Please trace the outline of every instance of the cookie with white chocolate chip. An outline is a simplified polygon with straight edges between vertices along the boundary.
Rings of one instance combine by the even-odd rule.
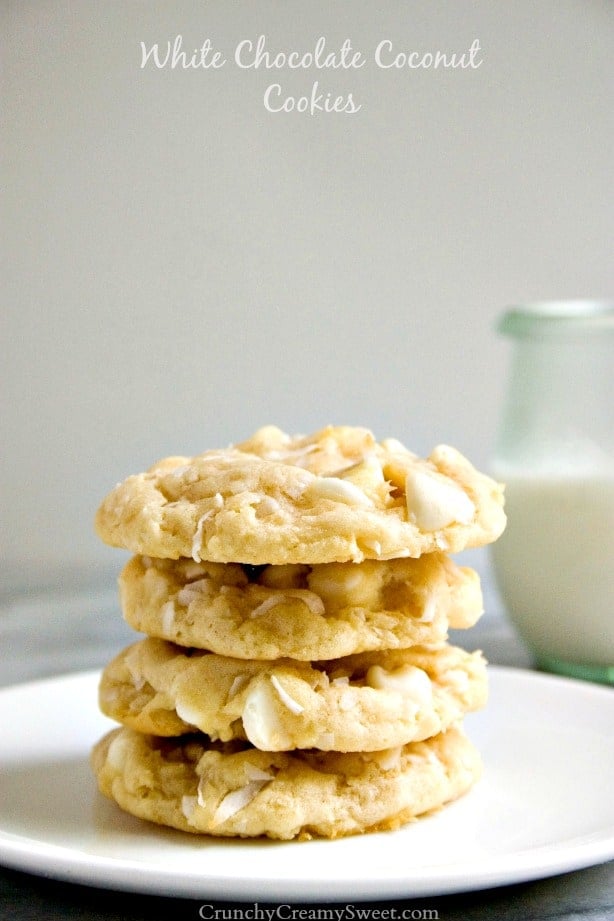
[[[117,802],[123,810],[146,820],[197,834],[240,837],[265,836],[276,839],[309,838],[316,836],[332,838],[364,832],[393,829],[466,793],[481,775],[481,763],[478,753],[460,729],[454,727],[433,738],[395,749],[367,754],[307,751],[276,753],[262,752],[240,743],[214,743],[201,736],[164,740],[123,728],[108,733],[94,748],[91,761],[102,793]]]
[[[284,657],[305,661],[336,658],[367,650],[406,648],[414,645],[438,643],[445,640],[448,628],[465,628],[475,624],[483,609],[479,576],[473,570],[459,566],[443,553],[433,553],[420,557],[386,561],[257,567],[186,560],[173,561],[136,557],[127,564],[119,578],[121,604],[125,619],[133,628],[148,635],[242,659],[273,659]]]
[[[331,426],[308,436],[292,437],[269,425],[247,441],[224,450],[206,452],[195,457],[170,457],[119,484],[105,499],[96,516],[97,533],[106,543],[153,557],[253,564],[322,563],[415,557],[435,551],[455,552],[494,541],[505,527],[502,486],[477,471],[457,450],[443,445],[437,448],[423,461],[393,438],[379,443],[367,429]]]
[[[127,648],[108,665],[102,675],[99,692],[100,708],[106,715],[138,731],[161,736],[175,736],[200,730],[214,740],[246,739],[259,750],[274,751],[315,748],[324,751],[375,751],[431,737],[485,704],[487,696],[486,668],[482,655],[446,645],[436,649],[415,648],[393,652],[366,653],[312,665],[282,658],[273,662],[239,660],[200,651],[186,650],[164,641],[147,638]]]

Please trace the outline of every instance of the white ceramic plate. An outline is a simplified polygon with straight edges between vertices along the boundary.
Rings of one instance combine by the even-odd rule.
[[[611,795],[611,771],[614,760],[614,692],[597,686],[518,670],[491,667],[491,700],[486,711],[467,718],[468,731],[484,755],[486,775],[474,790],[439,813],[397,831],[329,841],[290,843],[236,841],[188,836],[131,818],[98,794],[87,763],[90,746],[112,724],[96,711],[97,673],[89,672],[1,689],[0,693],[0,862],[16,868],[76,882],[117,889],[197,898],[326,901],[415,897],[478,889],[528,880],[595,864],[614,857],[614,799]]]

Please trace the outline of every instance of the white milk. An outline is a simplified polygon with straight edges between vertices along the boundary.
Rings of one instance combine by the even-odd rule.
[[[509,614],[524,638],[537,654],[581,665],[614,666],[614,473],[560,473],[532,475],[497,470],[496,474],[506,485],[507,529],[492,549],[499,586]]]

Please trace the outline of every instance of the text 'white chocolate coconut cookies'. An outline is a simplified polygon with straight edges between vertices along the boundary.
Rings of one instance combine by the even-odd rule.
[[[494,541],[505,527],[502,486],[477,471],[454,449],[441,445],[424,461],[390,438],[378,444],[366,429],[330,426],[310,436],[292,437],[269,425],[241,444],[191,457],[170,457],[119,484],[102,503],[95,520],[102,540],[135,553],[120,575],[120,599],[125,620],[146,637],[121,652],[104,670],[98,691],[101,710],[122,725],[96,744],[91,759],[100,789],[123,809],[143,819],[198,834],[285,839],[327,837],[393,829],[466,793],[481,775],[481,759],[462,729],[463,715],[484,706],[488,693],[483,656],[448,645],[447,630],[471,627],[483,612],[478,574],[454,562],[447,554]]]

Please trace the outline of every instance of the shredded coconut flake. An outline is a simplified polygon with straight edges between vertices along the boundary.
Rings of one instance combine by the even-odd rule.
[[[325,607],[321,598],[314,593],[308,590],[298,590],[285,593],[291,597],[295,597],[302,601],[310,610],[313,614],[322,615],[325,613]]]
[[[413,751],[407,755],[407,759],[410,764],[429,764],[435,767],[442,766],[442,763],[434,751],[422,743],[416,743]]]
[[[432,594],[427,600],[421,615],[418,619],[420,622],[427,623],[432,623],[435,616],[437,606],[436,597]]]
[[[249,804],[258,794],[263,786],[270,781],[261,779],[248,782],[245,786],[230,792],[224,796],[217,808],[211,822],[212,829],[225,822]]]
[[[290,483],[285,484],[285,490],[292,500],[296,500],[300,498],[310,485],[311,480],[297,478]]]
[[[265,515],[270,515],[280,510],[280,503],[272,497],[266,495],[258,504],[257,508],[258,514]]]
[[[213,515],[213,510],[209,510],[201,516],[198,521],[196,530],[193,537],[192,546],[192,557],[195,562],[201,562],[200,551],[202,549],[203,529],[205,521]]]
[[[283,704],[293,713],[297,715],[303,712],[304,707],[288,694],[288,692],[284,689],[279,680],[275,675],[271,675],[271,682]]]
[[[234,696],[244,687],[248,680],[248,676],[244,675],[237,675],[233,680],[230,686],[228,693],[228,700]]]
[[[182,465],[177,467],[167,475],[174,478],[179,478],[183,477],[186,472],[190,469],[190,465]]]
[[[203,528],[205,522],[214,515],[215,511],[219,510],[224,505],[224,500],[220,493],[216,493],[211,501],[212,505],[199,519],[192,543],[192,558],[197,563],[201,562],[200,552],[202,548]]]
[[[198,798],[195,796],[190,796],[184,795],[181,800],[181,810],[184,816],[189,822],[192,817],[198,802]]]
[[[200,562],[196,562],[186,561],[184,565],[183,571],[186,579],[189,581],[196,579],[198,577],[203,575],[203,567]]]
[[[143,688],[146,682],[138,663],[138,658],[135,654],[137,649],[132,649],[126,656],[124,660],[134,687],[138,692]]]
[[[249,614],[250,618],[256,618],[261,616],[277,605],[285,603],[292,598],[296,598],[304,603],[309,608],[311,612],[317,615],[323,615],[325,611],[324,603],[320,597],[311,591],[304,589],[298,589],[275,593],[270,595]]]
[[[404,747],[400,745],[396,748],[386,748],[378,752],[365,752],[362,758],[366,761],[374,761],[384,771],[391,771],[401,766],[401,753]]]
[[[360,488],[351,482],[335,477],[320,477],[313,481],[308,490],[310,494],[322,498],[340,502],[351,505],[368,506],[372,506],[372,502]]]
[[[175,613],[174,605],[172,601],[167,601],[161,609],[161,624],[162,632],[167,636],[172,632],[174,623]]]
[[[283,602],[285,598],[284,595],[277,593],[266,598],[263,602],[250,612],[250,618],[256,618],[261,616],[268,612],[272,608]]]
[[[292,460],[296,463],[297,459],[310,454],[318,450],[320,446],[314,442],[305,446],[288,451],[282,452],[276,452],[279,459],[288,460]]]
[[[180,604],[184,606],[187,606],[206,590],[209,584],[209,580],[206,578],[201,578],[184,586],[177,594],[177,599]]]
[[[383,771],[388,771],[400,767],[401,759],[401,747],[397,747],[382,751],[377,759],[379,765]]]
[[[349,676],[340,676],[333,679],[331,683],[334,686],[345,686],[349,685]]]
[[[248,781],[268,781],[274,779],[274,775],[269,772],[263,770],[251,763],[246,763],[246,774]]]
[[[442,762],[433,750],[427,749],[425,753],[425,758],[427,762],[433,766],[441,766]]]

